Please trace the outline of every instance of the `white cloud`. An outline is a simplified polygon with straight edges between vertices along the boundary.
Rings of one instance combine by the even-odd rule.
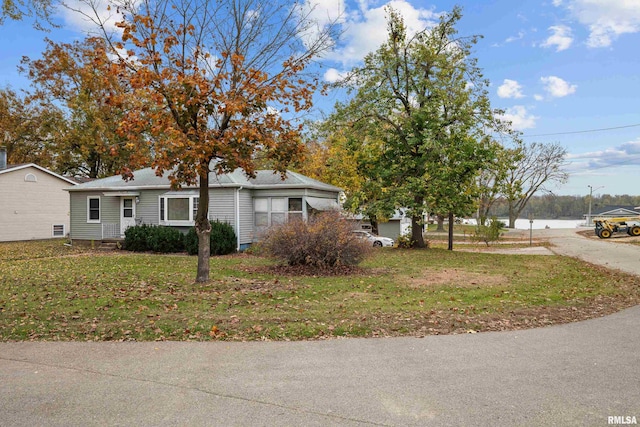
[[[312,24],[304,33],[301,37],[303,41],[307,46],[317,40],[319,35],[330,25],[336,24],[340,24],[344,22],[345,14],[344,1],[340,0],[306,0],[302,3],[300,3],[298,13],[303,16]]]
[[[566,159],[573,161],[578,160],[584,167],[592,169],[597,168],[603,168],[611,166],[635,166],[640,165],[640,137],[635,140],[625,143],[615,147],[609,147],[604,150],[577,154],[569,154]]]
[[[335,21],[342,22],[344,21],[344,16],[345,12],[344,5],[344,1],[340,0],[306,0],[304,4],[303,8],[308,14],[308,18],[316,22],[319,26],[323,27]]]
[[[335,83],[340,81],[347,77],[348,73],[349,72],[341,72],[338,70],[334,68],[329,68],[324,74],[324,80],[330,83]]]
[[[504,41],[500,43],[496,43],[492,44],[492,47],[500,47],[513,42],[523,39],[526,34],[525,30],[520,30],[517,35],[507,37]]]
[[[544,85],[545,91],[551,96],[557,98],[564,97],[569,95],[575,93],[577,86],[570,84],[564,80],[556,76],[550,76],[546,77],[541,77],[541,81]]]
[[[536,121],[539,117],[533,115],[528,112],[525,106],[518,105],[511,108],[507,108],[505,112],[501,117],[503,120],[511,122],[512,128],[515,130],[523,130],[533,128],[535,127]]]
[[[346,10],[345,19],[343,26],[344,30],[341,43],[327,58],[341,63],[345,66],[351,66],[362,60],[368,53],[376,50],[387,38],[387,24],[385,7],[390,6],[404,18],[408,34],[412,35],[434,25],[439,15],[431,9],[417,8],[405,0],[392,0],[377,7],[371,7],[371,3],[378,3],[364,0],[358,0],[358,10]]]
[[[497,88],[497,93],[500,98],[520,98],[524,97],[521,91],[522,87],[517,81],[508,79],[504,79],[503,84]]]
[[[610,46],[620,35],[640,32],[640,2],[636,0],[568,0],[564,1],[554,1],[553,5],[566,7],[575,18],[583,25],[587,26],[590,32],[587,42],[588,46],[593,48]]]
[[[64,20],[67,26],[76,31],[93,34],[99,32],[100,28],[98,23],[103,24],[106,31],[110,33],[120,33],[121,29],[117,28],[115,24],[122,21],[122,15],[113,8],[109,8],[110,2],[105,0],[86,1],[78,0],[66,0],[64,6],[59,8],[59,12]]]
[[[549,31],[553,34],[547,38],[541,45],[543,47],[556,47],[556,52],[560,52],[569,48],[573,42],[573,38],[571,28],[567,26],[563,25],[558,25],[549,27]]]
[[[515,36],[511,36],[506,39],[505,38],[505,43],[510,43],[515,41],[520,40],[524,37],[525,33],[524,31],[519,31],[517,35]]]
[[[535,94],[534,97],[535,100],[537,101],[541,101],[545,98],[543,96],[539,94]]]

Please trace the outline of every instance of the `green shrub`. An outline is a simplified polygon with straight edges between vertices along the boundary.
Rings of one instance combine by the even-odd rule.
[[[151,231],[147,239],[147,245],[149,249],[154,252],[165,253],[169,253],[180,252],[184,250],[184,235],[176,228],[160,226],[150,226]]]
[[[147,240],[151,227],[145,224],[141,225],[128,227],[125,232],[124,249],[131,251],[141,252],[149,250],[147,244]]]
[[[489,225],[477,225],[475,232],[472,236],[472,240],[476,242],[484,242],[488,247],[491,242],[498,241],[501,235],[502,230],[507,226],[503,222],[498,220],[496,217],[492,217],[489,222]]]
[[[323,268],[329,268],[342,266],[355,265],[362,261],[369,252],[370,248],[368,243],[360,239],[352,232],[354,226],[336,211],[330,211],[314,215],[306,222],[300,220],[292,221],[286,224],[269,229],[260,245],[268,255],[285,261],[292,266],[302,265]]]
[[[412,248],[415,242],[412,238],[410,231],[409,233],[404,234],[399,236],[397,240],[397,247],[400,248]]]
[[[233,228],[231,225],[225,222],[213,221],[215,222],[211,222],[212,228],[210,241],[211,251],[211,255],[226,255],[235,252],[237,243],[237,237]]]
[[[414,248],[416,242],[412,239],[411,231],[399,236],[397,240],[397,247],[400,248],[409,249]],[[424,239],[425,247],[428,248],[430,247],[430,242],[426,239]]]
[[[210,247],[210,253],[212,256],[229,254],[235,252],[237,243],[237,237],[233,228],[230,224],[216,220],[211,222]],[[184,242],[186,251],[191,255],[196,255],[198,252],[198,237],[194,227],[192,227],[185,237]]]
[[[164,253],[179,252],[184,250],[184,235],[178,230],[171,227],[148,225],[143,225],[128,227],[125,233],[124,249],[137,252],[150,251]]]
[[[196,255],[198,252],[198,238],[195,229],[195,227],[191,227],[187,233],[184,237],[184,244],[186,252],[190,255]]]

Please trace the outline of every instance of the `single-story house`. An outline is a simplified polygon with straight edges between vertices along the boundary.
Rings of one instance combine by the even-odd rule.
[[[640,216],[640,206],[606,206],[596,211],[591,213],[591,221],[596,218],[604,218],[627,217],[631,217]],[[584,216],[585,218],[589,215],[585,214]],[[586,225],[592,225],[591,223]]]
[[[67,235],[70,223],[69,196],[65,189],[76,183],[72,180],[59,175],[47,169],[32,163],[15,165],[7,165],[6,150],[0,148],[0,241],[14,241],[63,237]]]
[[[175,190],[171,189],[167,171],[163,176],[157,176],[154,169],[148,168],[134,172],[134,180],[124,181],[120,175],[88,182],[69,188],[71,208],[71,239],[84,241],[122,238],[127,227],[138,224],[174,226],[184,232],[193,226],[199,202],[199,188],[194,186]],[[211,173],[209,188],[209,219],[226,222],[233,226],[238,240],[237,245],[239,250],[245,249],[260,238],[261,234],[271,225],[282,223],[294,218],[307,218],[312,212],[339,208],[338,202],[341,189],[290,171],[282,178],[280,174],[270,170],[258,170],[255,178],[248,178],[242,170],[238,169],[233,172],[221,175]]]

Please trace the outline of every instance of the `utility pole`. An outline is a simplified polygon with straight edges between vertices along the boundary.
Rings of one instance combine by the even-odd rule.
[[[592,209],[591,211],[592,205],[592,196],[594,189],[590,184],[589,186],[588,184],[589,190],[590,188],[589,199],[588,212],[586,224],[589,227],[591,223],[591,215]],[[605,187],[604,186],[601,186],[596,188],[595,189],[596,190],[600,189]]]

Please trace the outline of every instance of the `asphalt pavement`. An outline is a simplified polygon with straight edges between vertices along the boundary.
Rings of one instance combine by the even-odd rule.
[[[531,330],[417,338],[348,339],[308,342],[193,343],[173,342],[143,343],[0,343],[0,426],[360,426],[364,425],[423,426],[606,426],[616,422],[640,420],[640,305],[603,318]],[[615,268],[627,266],[613,263],[622,258],[605,242],[586,243],[587,239],[559,231],[552,239],[554,250],[580,257],[606,243],[607,249],[597,249],[599,261]],[[638,265],[639,247],[633,247],[630,261]]]

